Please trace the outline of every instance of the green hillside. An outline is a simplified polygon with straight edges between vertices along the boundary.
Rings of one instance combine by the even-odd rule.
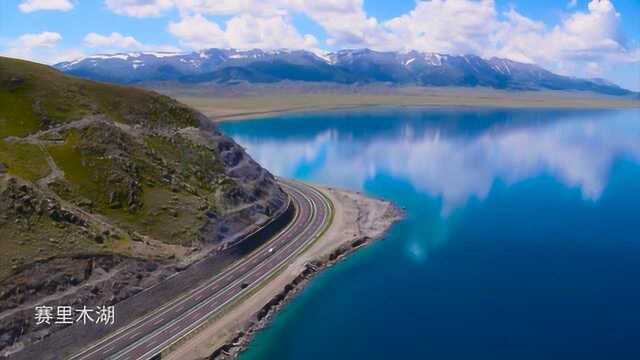
[[[170,258],[201,242],[216,242],[226,234],[210,230],[245,227],[273,212],[284,198],[272,177],[246,156],[238,146],[213,129],[204,130],[197,127],[207,122],[204,116],[170,98],[144,90],[104,84],[71,77],[43,65],[0,57],[0,280],[19,273],[36,261],[87,254],[115,254],[138,257]],[[245,164],[246,169],[231,176],[227,170]]]

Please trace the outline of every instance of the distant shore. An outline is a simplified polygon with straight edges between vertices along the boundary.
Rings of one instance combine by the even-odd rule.
[[[178,88],[159,85],[150,88],[176,98],[180,101],[199,110],[215,121],[232,121],[274,116],[286,113],[307,112],[383,106],[449,107],[456,106],[510,108],[559,108],[584,109],[640,108],[640,98],[636,96],[609,96],[586,92],[544,91],[512,91],[483,88],[440,88],[373,86],[344,86],[316,84],[306,86],[286,84],[259,84],[228,86],[217,85],[182,87]]]

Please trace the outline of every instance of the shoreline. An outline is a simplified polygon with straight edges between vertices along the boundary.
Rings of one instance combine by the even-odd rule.
[[[287,88],[265,88],[249,93],[244,92],[230,93],[217,89],[182,89],[154,89],[177,99],[181,102],[199,110],[215,122],[227,122],[269,117],[286,114],[355,109],[366,109],[380,107],[413,107],[436,108],[460,107],[469,108],[485,108],[588,109],[617,109],[640,108],[640,99],[632,97],[620,97],[600,95],[586,92],[534,91],[513,92],[488,89],[413,89],[368,89],[351,92],[342,91],[307,93],[303,91],[296,93]]]
[[[315,187],[329,197],[334,205],[334,219],[325,233],[291,263],[273,275],[271,279],[249,294],[218,317],[214,318],[193,336],[178,344],[164,355],[162,359],[236,359],[251,343],[256,333],[267,326],[272,320],[275,314],[304,289],[307,284],[320,272],[342,260],[359,249],[376,240],[383,238],[394,223],[401,219],[403,215],[402,211],[388,201],[370,198],[358,193],[336,189]]]
[[[490,109],[514,109],[523,108],[536,109],[597,110],[606,110],[627,109],[640,108],[640,102],[637,106],[598,106],[586,107],[577,105],[557,106],[550,106],[542,104],[538,105],[521,105],[517,104],[509,105],[470,105],[460,104],[450,105],[428,104],[417,104],[401,105],[379,104],[351,105],[327,107],[317,107],[299,108],[281,109],[248,113],[242,113],[220,116],[211,120],[215,123],[236,122],[276,117],[282,115],[311,114],[321,112],[341,111],[346,110],[366,110],[397,107],[410,108],[438,109],[453,108],[455,107],[471,109],[475,108],[479,109],[483,108]]]
[[[250,120],[274,117],[278,115],[297,114],[311,113],[327,111],[332,111],[366,109],[380,107],[394,106],[392,105],[379,104],[361,105],[353,104],[355,105],[350,105],[327,107],[311,107],[291,108],[279,109],[264,111],[260,111],[219,116],[211,120],[217,123]]]
[[[522,106],[518,105],[507,106],[489,105],[397,105],[380,104],[360,105],[351,105],[328,107],[320,107],[298,108],[284,109],[265,111],[259,111],[251,113],[243,113],[221,116],[211,120],[215,123],[227,123],[254,120],[271,118],[281,115],[301,115],[335,111],[354,110],[368,110],[380,108],[406,107],[429,109],[464,108],[471,109],[475,108],[479,109],[483,108],[490,109],[554,109],[563,110],[561,109],[576,110],[586,109],[593,110],[616,110],[640,108],[640,103],[636,106],[595,106],[588,108],[575,105],[573,106],[549,106],[541,105],[537,106],[531,105]]]

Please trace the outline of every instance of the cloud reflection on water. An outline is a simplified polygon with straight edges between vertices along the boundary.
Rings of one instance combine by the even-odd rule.
[[[245,136],[240,133],[234,136],[258,162],[278,175],[312,178],[316,181],[360,190],[367,180],[378,175],[385,175],[406,180],[421,192],[442,199],[442,211],[445,215],[465,204],[470,198],[485,199],[495,181],[500,180],[509,185],[540,175],[550,175],[568,187],[579,188],[585,200],[598,201],[606,187],[611,167],[617,158],[624,155],[640,162],[640,123],[637,110],[604,113],[581,120],[561,121],[556,119],[523,126],[495,126],[466,136],[442,130],[444,123],[431,124],[426,128],[418,126],[414,119],[398,120],[397,131],[378,132],[367,137],[364,130],[355,137],[348,133],[342,133],[339,125],[318,130],[304,137],[279,138]]]

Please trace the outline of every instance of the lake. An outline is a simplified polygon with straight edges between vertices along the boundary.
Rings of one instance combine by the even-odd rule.
[[[307,288],[279,313],[269,327],[258,334],[241,359],[306,359],[640,359],[640,110],[598,110],[381,108],[291,115],[222,124],[220,129],[245,147],[254,159],[277,175],[359,191],[392,201],[406,210],[406,218],[395,225],[385,237],[317,276]]]

